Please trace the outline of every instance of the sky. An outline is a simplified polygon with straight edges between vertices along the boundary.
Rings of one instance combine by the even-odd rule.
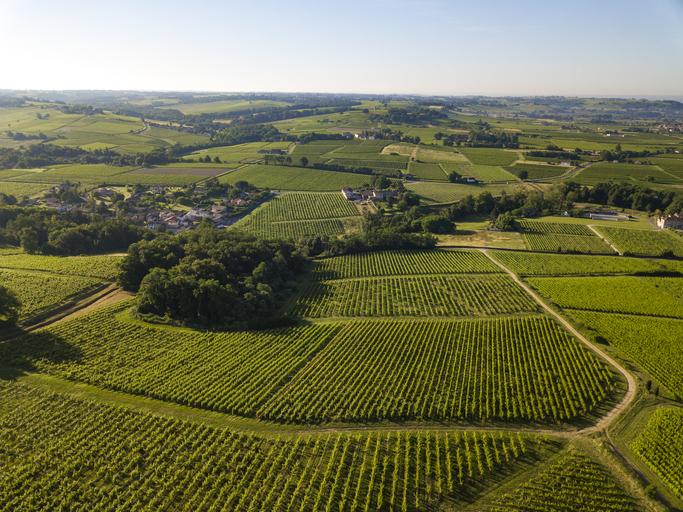
[[[247,1],[179,0],[0,0],[0,47],[4,48],[0,70],[0,89],[64,90],[79,89],[241,92],[303,92],[450,95],[548,95],[614,97],[683,97],[683,0],[469,0],[253,0]]]

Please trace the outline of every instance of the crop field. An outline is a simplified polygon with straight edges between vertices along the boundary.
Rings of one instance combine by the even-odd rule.
[[[482,148],[459,148],[457,149],[472,163],[476,165],[499,166],[508,166],[513,162],[520,158],[519,154],[513,151],[507,151],[502,149]]]
[[[258,109],[270,107],[289,106],[289,104],[284,102],[265,100],[257,100],[249,101],[248,100],[227,100],[211,102],[192,103],[182,104],[171,104],[163,108],[180,110],[183,114],[191,114],[232,112],[246,110]]]
[[[456,202],[470,194],[475,196],[485,190],[489,191],[494,195],[500,195],[500,191],[509,187],[503,186],[482,186],[446,183],[442,184],[430,183],[410,183],[405,185],[408,190],[416,193],[429,203],[439,204]]]
[[[19,248],[17,254],[1,253],[0,258],[0,269],[20,269],[36,271],[43,271],[51,273],[72,276],[91,277],[99,279],[111,280],[115,278],[118,272],[118,263],[122,258],[118,256],[101,256],[69,257],[34,255],[23,254]]]
[[[594,232],[590,230],[587,226],[579,224],[570,224],[532,221],[528,220],[519,220],[518,223],[526,233],[539,233],[546,234],[550,233],[561,234],[585,236],[596,236]]]
[[[627,274],[653,272],[662,270],[662,268],[655,264],[642,259],[600,256],[561,255],[525,253],[521,252],[491,251],[491,256],[516,274],[524,276],[539,275],[578,275]]]
[[[343,146],[339,145],[331,145],[334,142],[330,141],[327,141],[330,145],[317,145],[309,143],[309,144],[295,146],[292,152],[292,157],[297,156],[306,156],[308,157],[313,156],[317,157],[333,151]],[[346,146],[350,148],[352,146]]]
[[[422,180],[444,181],[448,181],[448,178],[446,174],[438,164],[421,163],[411,162],[408,167],[407,172]]]
[[[646,427],[630,447],[662,480],[679,498],[683,498],[683,409],[677,408],[659,408],[653,414]]]
[[[532,278],[527,280],[530,284],[549,297],[559,306],[563,308],[585,310],[683,318],[683,301],[677,299],[661,287],[657,287],[654,282],[636,277],[623,276],[621,277],[577,277],[555,278]],[[680,278],[672,278],[665,280],[672,282],[677,281],[677,287],[681,288]]]
[[[365,175],[340,172],[327,171],[296,167],[261,165],[251,165],[237,170],[219,178],[221,184],[229,184],[233,185],[238,181],[246,181],[259,188],[268,188],[274,190],[312,191],[340,191],[344,187],[359,188],[370,181],[370,177]]]
[[[488,165],[470,165],[462,170],[466,173],[468,172],[474,177],[483,182],[515,182],[517,181],[516,177],[505,170],[501,167]]]
[[[537,304],[508,275],[450,275],[387,277],[313,282],[308,284],[289,314],[296,316],[316,318],[325,317],[415,316],[493,315],[537,311]]]
[[[596,236],[569,235],[552,233],[525,233],[523,236],[526,243],[530,250],[541,251],[590,253],[597,254],[612,254],[615,252],[603,240]]]
[[[149,186],[154,185],[173,186],[178,187],[190,185],[203,180],[207,177],[202,174],[199,175],[195,173],[189,174],[178,174],[171,170],[170,174],[143,174],[132,172],[133,173],[117,174],[101,181],[109,185],[133,185],[137,184]]]
[[[654,165],[618,164],[601,162],[582,170],[572,179],[581,183],[592,184],[611,180],[616,181],[634,181],[647,183],[646,178],[649,176],[653,178],[655,183],[672,184],[683,184],[683,179],[664,172]]]
[[[405,171],[408,169],[408,163],[399,161],[387,161],[381,160],[342,158],[335,157],[335,158],[329,161],[330,163],[353,167],[366,167],[370,168],[374,171],[380,173],[388,171],[394,171],[398,170]],[[331,155],[325,155],[326,158]]]
[[[323,235],[332,236],[341,235],[345,233],[344,223],[338,219],[304,220],[285,222],[271,222],[266,220],[264,215],[253,214],[242,221],[235,225],[235,229],[243,229],[256,235],[267,238],[271,238],[290,239],[297,240],[310,235]]]
[[[231,170],[229,167],[196,167],[194,166],[185,168],[181,167],[171,167],[163,166],[165,167],[143,168],[137,169],[126,174],[126,176],[135,175],[160,175],[164,176],[179,175],[211,177],[217,176]]]
[[[652,159],[652,162],[664,172],[680,179],[683,179],[683,160],[663,159],[658,158],[656,159]],[[681,155],[675,155],[680,158]]]
[[[310,277],[318,281],[337,279],[399,275],[452,274],[487,273],[502,273],[501,269],[478,251],[444,251],[436,250],[426,251],[409,250],[405,251],[377,251],[323,259],[316,261]]]
[[[585,456],[578,454],[570,454],[542,473],[534,476],[530,481],[514,491],[494,500],[491,506],[485,508],[485,512],[500,512],[577,511],[581,510],[637,512],[641,510],[633,498],[619,486],[615,478],[602,467]]]
[[[683,351],[680,344],[683,339],[683,321],[679,320],[629,315],[602,313],[591,311],[570,310],[569,313],[574,317],[596,331],[611,344],[633,360],[658,381],[679,398],[683,398]]]
[[[20,312],[20,319],[28,318],[40,311],[59,304],[71,297],[80,294],[101,283],[101,281],[89,278],[72,276],[62,276],[14,271],[0,271],[0,283],[16,293],[22,304]]]
[[[532,180],[549,178],[561,176],[567,173],[572,167],[553,166],[545,165],[521,164],[517,164],[513,166],[503,167],[506,171],[513,174],[519,178],[521,171],[527,171],[527,180]]]
[[[30,183],[16,182],[0,181],[0,192],[8,195],[12,195],[19,199],[23,197],[29,197],[39,193],[55,185],[57,183],[40,183],[42,184]]]
[[[9,169],[5,170],[0,170],[0,180],[4,180],[6,179],[18,177],[23,175],[32,174],[33,171],[21,169]]]
[[[268,221],[290,221],[311,219],[338,218],[357,216],[359,212],[354,203],[345,199],[340,193],[326,194],[302,194],[290,193],[277,196],[255,211],[253,215],[264,215]]]
[[[6,474],[0,483],[0,508],[15,511],[20,504],[32,503],[39,509],[103,512],[112,509],[200,511],[217,510],[267,512],[337,510],[426,510],[430,503],[448,501],[471,494],[474,485],[511,472],[518,460],[538,460],[552,444],[538,436],[518,433],[492,434],[479,431],[437,434],[426,432],[321,435],[291,439],[272,439],[193,422],[145,414],[38,390],[6,381],[0,382],[0,408],[5,412],[5,422],[13,425],[12,434],[0,436]],[[50,492],[54,488],[65,489],[60,493]]]
[[[73,183],[82,182],[92,183],[107,180],[115,175],[130,171],[133,168],[127,167],[118,167],[98,164],[84,165],[73,165],[55,166],[43,172],[39,172],[23,175],[12,179],[11,181],[46,183],[61,183],[68,180]]]
[[[611,244],[624,254],[629,254],[649,256],[661,256],[669,252],[678,257],[683,257],[683,239],[675,236],[667,232],[613,227],[607,226],[596,226],[596,230],[600,232]]]
[[[343,330],[277,395],[264,406],[260,414],[264,418],[291,421],[365,421],[387,419],[459,420],[556,421],[570,420],[588,412],[610,393],[611,377],[607,369],[574,341],[555,323],[544,317],[529,317],[517,319],[447,321],[362,321],[345,324]]]

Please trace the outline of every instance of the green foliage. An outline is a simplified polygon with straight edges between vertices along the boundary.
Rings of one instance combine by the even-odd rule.
[[[21,301],[14,290],[7,286],[0,285],[0,328],[14,326],[20,317],[22,305]]]
[[[70,276],[79,276],[110,280],[115,278],[118,272],[118,264],[122,258],[118,256],[61,257],[57,256],[23,255],[17,254],[13,255],[0,255],[0,268],[7,268],[42,271]]]
[[[571,315],[599,333],[612,345],[634,360],[640,366],[679,398],[683,398],[683,352],[680,347],[683,339],[683,321],[671,319],[648,317],[637,315],[625,315],[572,310]]]
[[[512,492],[491,501],[491,505],[485,508],[485,512],[506,512],[512,509],[521,512],[551,511],[582,510],[604,510],[628,512],[636,512],[640,510],[634,498],[621,488],[615,479],[605,468],[583,455],[572,453],[541,473],[535,475],[526,483]]]
[[[443,234],[453,233],[455,229],[455,226],[451,220],[446,217],[439,215],[427,215],[411,222],[412,228],[417,231],[423,231],[428,233]]]
[[[519,463],[526,464],[540,457],[551,444],[534,435],[509,433],[493,434],[475,431],[463,433],[403,432],[358,434],[328,434],[274,439],[205,424],[144,414],[2,381],[0,385],[0,405],[4,420],[16,427],[0,439],[6,476],[0,484],[0,506],[10,510],[17,504],[49,502],[53,510],[70,510],[78,507],[97,512],[115,508],[131,510],[159,510],[164,508],[186,511],[229,509],[260,512],[291,510],[378,510],[397,509],[404,503],[421,510],[428,504],[472,495],[472,486],[510,474]],[[53,486],[66,492],[52,493]],[[45,464],[45,454],[49,455],[50,464]],[[434,479],[431,485],[423,477]]]
[[[427,316],[444,316],[489,315],[536,311],[536,303],[507,275],[448,275],[372,278],[349,280],[320,281],[309,283],[291,311],[293,316],[312,317]]]
[[[424,251],[410,250],[406,251],[379,251],[335,257],[316,261],[310,277],[315,280],[325,280],[397,275],[456,274],[481,273],[502,273],[501,269],[478,251],[446,251],[442,250]]]
[[[646,427],[630,447],[662,480],[673,493],[683,499],[683,410],[675,408],[659,408],[652,415]]]
[[[498,261],[515,273],[521,275],[588,275],[611,274],[626,274],[656,272],[661,269],[652,263],[642,259],[595,256],[561,255],[524,253],[520,252],[493,251],[489,253]]]
[[[496,227],[504,231],[515,231],[515,221],[513,216],[510,211],[497,216],[495,223]]]
[[[683,257],[683,240],[678,238],[667,232],[659,231],[622,228],[607,226],[596,226],[596,228],[607,240],[624,254],[642,255],[654,257],[672,255],[679,257]]]

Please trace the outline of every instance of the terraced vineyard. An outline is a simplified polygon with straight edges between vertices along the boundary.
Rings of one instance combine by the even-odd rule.
[[[262,418],[301,422],[362,421],[397,419],[543,421],[562,421],[575,418],[591,410],[611,392],[610,372],[574,341],[555,323],[542,316],[519,319],[448,321],[361,321],[347,324],[315,359],[293,378],[291,383],[266,403],[259,414]]]
[[[681,350],[683,337],[683,320],[653,318],[640,316],[602,313],[590,311],[568,310],[571,315],[594,330],[611,344],[633,360],[679,398],[683,398],[683,351]]]
[[[72,276],[68,277],[45,274],[36,274],[13,271],[0,271],[0,283],[15,292],[22,303],[20,318],[27,318],[41,310],[60,304],[70,297],[80,294],[101,283],[99,280]]]
[[[636,277],[577,277],[575,278],[532,278],[527,280],[530,284],[552,299],[556,304],[563,308],[647,315],[676,317],[683,318],[683,302],[650,282]],[[668,280],[673,281],[680,285],[680,280]]]
[[[397,275],[428,274],[493,273],[502,273],[501,269],[478,251],[443,251],[439,250],[423,251],[410,250],[406,251],[378,251],[340,256],[316,261],[310,277],[317,281],[337,279]]]
[[[537,311],[537,304],[508,275],[464,275],[456,276],[444,275],[401,277],[385,277],[349,280],[322,281],[309,283],[290,312],[294,316],[317,318],[324,317],[411,316],[422,316],[487,315]]]
[[[654,263],[642,259],[599,256],[560,255],[500,251],[491,251],[489,254],[506,267],[518,275],[528,276],[535,275],[588,275],[611,274],[624,274],[643,273],[661,271],[662,267]]]
[[[487,508],[487,512],[506,512],[510,511],[525,512],[572,512],[581,510],[600,511],[613,511],[636,512],[641,510],[633,498],[619,486],[614,478],[602,467],[585,456],[578,454],[571,454],[511,493],[493,501],[492,505]]]
[[[678,257],[683,257],[683,239],[675,236],[667,232],[659,231],[622,228],[607,226],[596,226],[596,229],[613,245],[624,254],[631,254],[657,257],[664,255],[668,252]]]
[[[644,430],[630,447],[662,480],[679,498],[683,498],[683,409],[677,408],[660,408],[655,411]]]
[[[94,512],[115,510],[243,511],[266,512],[341,510],[425,510],[432,504],[471,495],[473,487],[510,472],[518,460],[534,460],[543,455],[549,444],[538,436],[473,432],[451,434],[415,433],[344,434],[272,439],[193,422],[148,415],[33,389],[0,380],[0,408],[3,412],[3,425],[12,425],[0,435],[4,471],[0,484],[0,510],[21,510],[28,504],[41,510],[86,510]]]
[[[115,278],[118,272],[117,264],[122,257],[116,256],[64,257],[21,254],[0,255],[0,268],[9,268],[41,271],[72,276],[79,276],[110,280]]]

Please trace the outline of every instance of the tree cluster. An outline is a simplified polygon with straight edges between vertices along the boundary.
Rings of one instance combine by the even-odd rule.
[[[137,292],[137,312],[191,325],[256,327],[273,325],[273,316],[280,302],[297,288],[293,278],[307,269],[308,259],[294,243],[274,240],[267,241],[239,231],[221,231],[210,228],[201,229],[173,236],[163,234],[152,240],[144,240],[132,245],[122,262],[118,282],[124,289]]]

